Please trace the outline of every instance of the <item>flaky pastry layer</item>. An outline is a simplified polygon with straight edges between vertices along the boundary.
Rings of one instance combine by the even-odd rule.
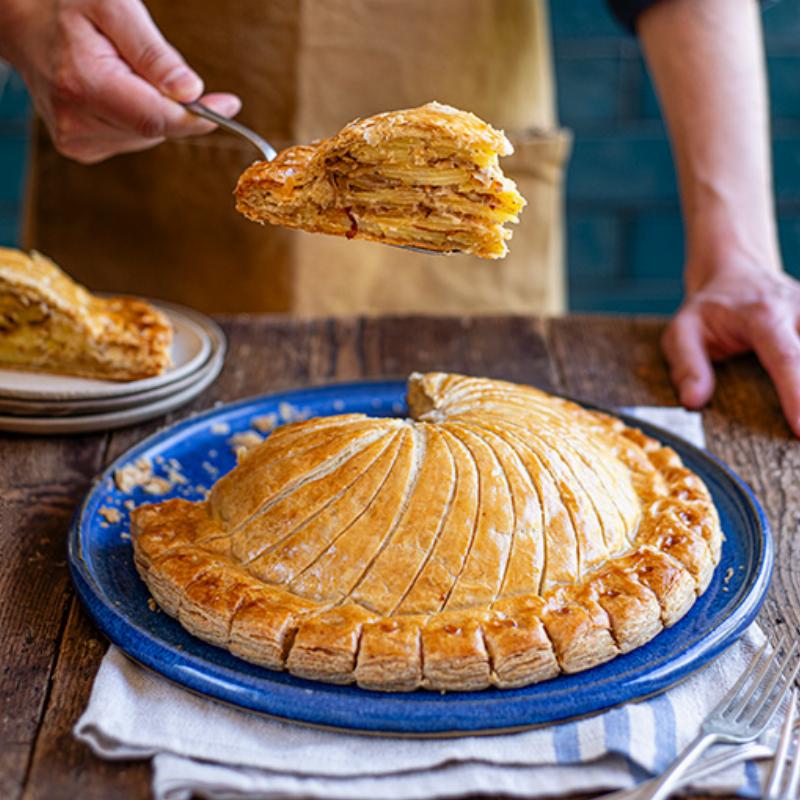
[[[492,380],[433,372],[409,379],[410,419],[371,418],[358,414],[319,418],[279,428],[214,486],[207,501],[198,503],[177,499],[137,508],[131,516],[136,566],[158,604],[192,633],[252,662],[307,678],[384,690],[478,690],[489,686],[516,687],[594,666],[640,646],[684,615],[707,586],[719,559],[722,536],[716,511],[703,481],[683,466],[676,452],[617,420],[531,388]]]

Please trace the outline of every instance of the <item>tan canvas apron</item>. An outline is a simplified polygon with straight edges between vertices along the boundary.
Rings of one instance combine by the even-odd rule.
[[[421,256],[378,245],[255,225],[234,212],[231,192],[240,170],[256,156],[252,147],[222,132],[194,139],[170,142],[144,153],[119,157],[89,168],[56,155],[42,130],[37,133],[28,210],[27,243],[52,256],[77,278],[97,290],[133,292],[185,303],[207,311],[275,311],[301,314],[557,312],[563,308],[561,181],[569,138],[556,128],[548,34],[543,0],[237,0],[233,2],[152,0],[147,4],[161,29],[205,79],[208,89],[237,91],[245,103],[240,118],[279,147],[330,135],[352,118],[437,100],[470,110],[509,133],[517,152],[503,164],[529,202],[504,261],[488,262],[470,257]]]

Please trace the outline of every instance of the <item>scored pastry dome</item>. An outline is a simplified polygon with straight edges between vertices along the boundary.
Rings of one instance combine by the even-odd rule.
[[[241,175],[236,188],[236,208],[249,219],[317,232],[445,252],[458,251],[486,258],[501,258],[507,253],[506,240],[512,236],[503,224],[515,221],[525,203],[513,182],[502,174],[497,158],[514,152],[507,138],[474,115],[434,102],[418,108],[391,112],[352,122],[336,135],[315,145],[289,147],[270,162],[256,162]]]
[[[409,378],[410,419],[375,418],[353,413],[286,425],[243,456],[238,466],[216,483],[205,503],[178,499],[140,507],[131,514],[136,566],[158,604],[194,634],[252,662],[310,678],[386,690],[514,687],[594,666],[642,644],[683,615],[708,584],[720,554],[721,535],[717,514],[703,481],[683,466],[676,453],[619,421],[527,386],[435,372]]]

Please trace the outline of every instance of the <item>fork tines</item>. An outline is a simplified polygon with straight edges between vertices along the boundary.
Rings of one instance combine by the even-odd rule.
[[[763,728],[774,714],[793,683],[800,669],[800,663],[797,659],[798,643],[794,641],[785,654],[781,655],[787,638],[784,634],[771,654],[767,654],[768,642],[764,645],[754,658],[749,669],[744,671],[737,682],[723,699],[717,708],[717,717],[728,722],[733,722],[740,726],[755,729]]]
[[[798,784],[800,784],[800,738],[796,743],[790,756],[790,750],[795,730],[795,723],[797,716],[797,689],[793,689],[790,698],[790,703],[783,723],[779,741],[765,791],[765,800],[794,800],[797,796]],[[787,780],[783,782],[783,776],[790,760],[791,767]]]

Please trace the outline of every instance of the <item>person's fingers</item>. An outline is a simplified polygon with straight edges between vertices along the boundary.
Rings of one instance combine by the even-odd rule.
[[[772,379],[778,394],[783,411],[790,426],[795,434],[800,436],[800,338],[795,327],[790,320],[765,319],[753,323],[753,348],[762,364]]]
[[[162,95],[159,91],[136,75],[123,68],[114,67],[111,74],[107,74],[92,82],[90,107],[97,116],[122,130],[134,133],[144,139],[176,138],[207,133],[217,128],[214,124],[192,114],[178,104]],[[235,95],[222,94],[212,94],[203,99],[211,108],[226,117],[238,112],[241,103]]]
[[[163,138],[145,138],[119,128],[91,115],[84,114],[67,141],[62,143],[61,153],[83,164],[94,164],[116,155],[144,150],[164,142]]]
[[[203,81],[186,63],[178,51],[167,42],[153,21],[143,3],[138,0],[98,0],[89,7],[88,16],[97,27],[114,45],[122,57],[135,72],[170,98],[182,102],[189,102],[197,99],[203,93]]]
[[[85,164],[97,163],[115,155],[142,151],[162,143],[166,137],[143,137],[93,116],[85,121],[86,132],[82,136],[79,132],[73,139],[71,145],[71,156]],[[202,98],[203,103],[224,116],[234,116],[242,105],[236,96],[224,94],[212,94]],[[178,135],[188,135],[197,131],[188,129]],[[211,128],[217,127],[210,123],[206,124]]]
[[[74,142],[68,155],[72,159],[86,165],[96,164],[118,155],[143,151],[162,143],[165,139],[145,139],[138,137],[126,139],[95,139]]]
[[[710,400],[714,390],[714,372],[704,341],[702,321],[697,315],[689,311],[684,311],[678,313],[667,329],[662,339],[662,347],[670,367],[671,377],[679,396],[681,403],[688,408],[700,408]]]
[[[202,103],[219,114],[228,118],[235,117],[241,109],[242,105],[240,98],[236,95],[229,93],[224,93],[217,92],[207,94],[200,98]]]
[[[109,137],[116,141],[125,141],[125,147],[118,152],[144,149],[167,138],[204,134],[215,129],[215,125],[186,111],[180,104],[167,97],[155,86],[134,72],[129,64],[121,58],[113,42],[85,16],[71,15],[70,20],[70,46],[62,55],[56,101],[48,118],[48,124],[60,151],[82,161],[99,160],[89,144],[75,141],[96,135],[98,139],[109,138],[107,131],[95,130],[98,119],[119,130],[123,136]],[[202,98],[211,108],[226,117],[238,112],[241,102],[232,94],[214,93]],[[106,157],[115,154],[103,146],[96,149]],[[116,8],[119,0],[110,0],[109,8]],[[127,0],[132,7],[139,3]]]
[[[156,136],[158,120],[148,124],[154,126],[146,130],[143,125],[143,118],[135,116],[129,108],[121,117],[113,112],[117,110],[113,101],[100,97],[95,104],[94,113],[85,108],[76,109],[71,112],[68,133],[64,134],[64,126],[62,117],[62,133],[57,142],[58,149],[65,155],[86,164],[96,163],[117,154],[140,151],[154,146],[164,141],[167,134],[174,137],[207,132],[217,126],[202,120],[197,125],[192,118],[185,120],[179,128],[172,127]],[[228,95],[210,95],[202,101],[219,113],[228,116],[236,113],[240,105],[238,98]],[[105,112],[105,116],[98,116]]]

